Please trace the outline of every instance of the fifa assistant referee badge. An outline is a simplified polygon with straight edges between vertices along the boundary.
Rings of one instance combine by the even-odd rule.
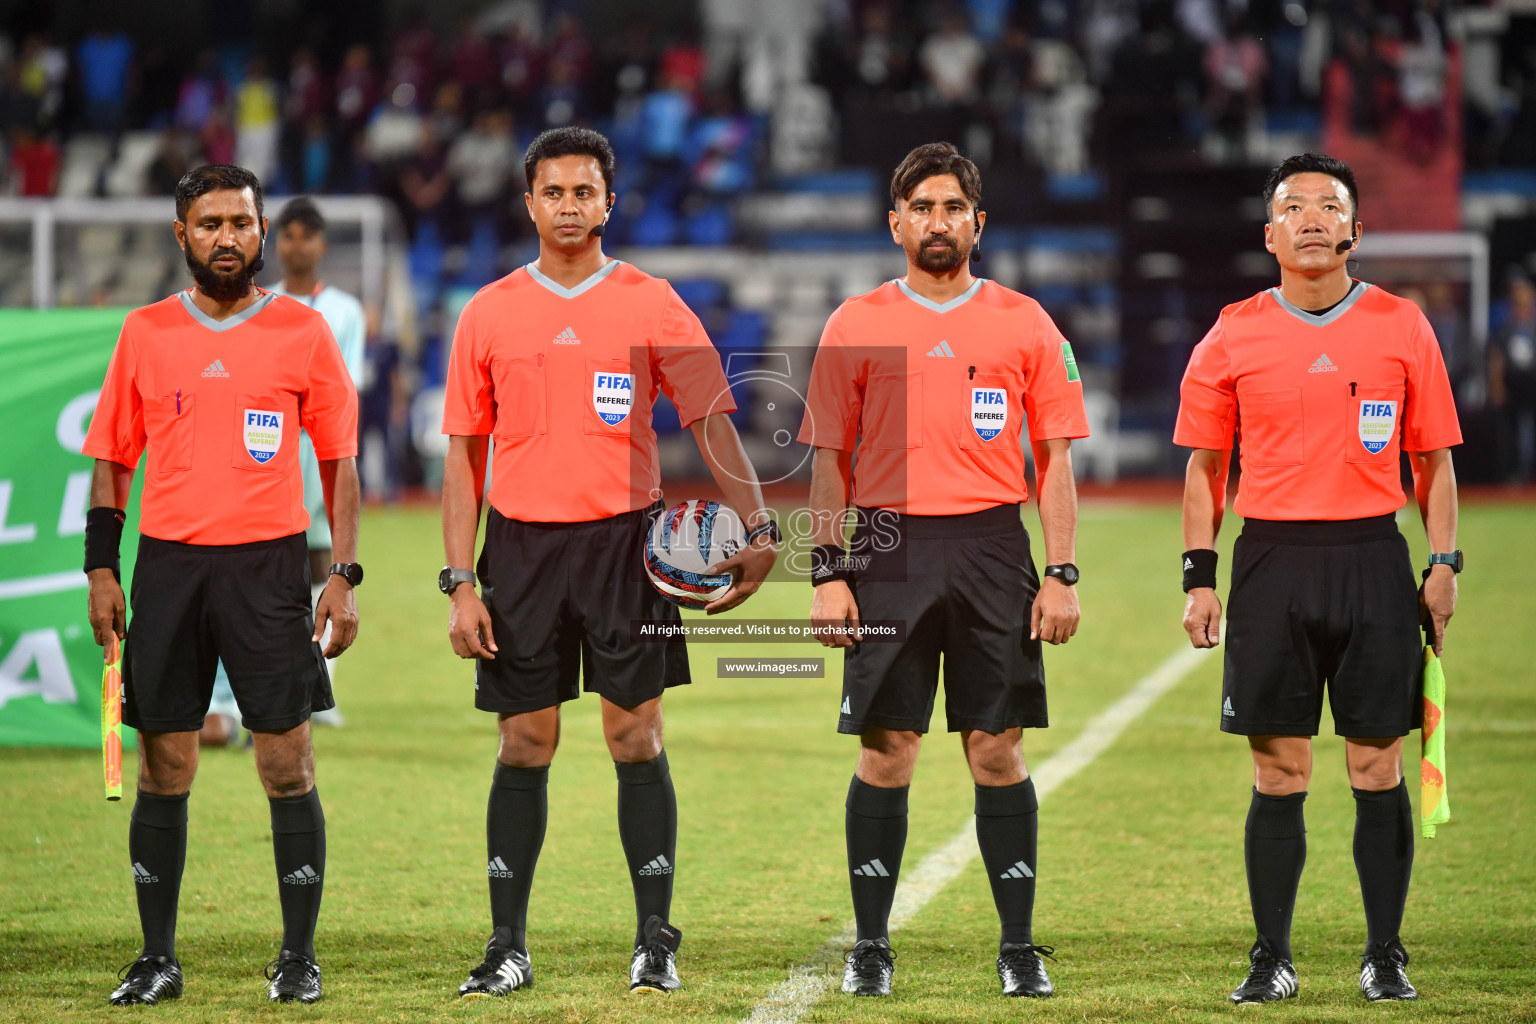
[[[360,585],[364,577],[363,567],[358,563],[335,563],[330,566],[329,575],[340,575],[354,588]]]

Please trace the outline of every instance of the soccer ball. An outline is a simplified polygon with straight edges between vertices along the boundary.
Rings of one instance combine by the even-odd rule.
[[[746,529],[734,509],[714,501],[695,499],[674,505],[658,516],[647,536],[643,556],[648,579],[663,598],[683,608],[700,609],[727,592],[734,580],[732,573],[705,574],[706,567],[731,557],[746,545]]]

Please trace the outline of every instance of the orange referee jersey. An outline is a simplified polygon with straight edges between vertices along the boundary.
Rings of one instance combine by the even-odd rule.
[[[1321,317],[1298,309],[1273,288],[1224,309],[1214,327],[1195,348],[1181,386],[1181,404],[1173,441],[1187,447],[1227,451],[1239,437],[1241,476],[1234,511],[1245,517],[1278,520],[1339,520],[1372,517],[1394,512],[1404,504],[1399,465],[1401,451],[1432,451],[1459,444],[1462,440],[1450,385],[1434,332],[1416,304],[1359,282],[1345,300]]]
[[[357,455],[358,395],[325,319],[302,303],[258,289],[258,300],[237,315],[216,322],[196,307],[188,290],[127,314],[82,450],[85,455],[135,468],[147,445],[150,454],[141,503],[140,532],[162,540],[208,545],[248,543],[293,535],[308,528],[298,456],[300,429],[308,432],[322,461]]]
[[[957,515],[1027,499],[1021,428],[1034,440],[1088,437],[1081,382],[1070,346],[1035,299],[980,278],[965,293],[941,305],[919,295],[899,279],[840,305],[825,326],[814,364],[799,441],[816,447],[855,452],[851,500],[858,505],[918,515]]]
[[[491,435],[495,441],[489,501],[506,518],[537,522],[588,522],[648,506],[660,492],[660,469],[651,409],[661,389],[674,402],[684,427],[709,414],[735,411],[736,407],[718,355],[699,320],[666,282],[615,259],[572,289],[560,286],[530,264],[483,288],[467,303],[458,321],[449,364],[442,432],[452,436]]]

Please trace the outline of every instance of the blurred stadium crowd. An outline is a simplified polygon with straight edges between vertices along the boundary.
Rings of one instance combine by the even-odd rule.
[[[115,3],[43,5],[0,21],[0,129],[4,191],[15,196],[164,196],[189,166],[234,161],[255,170],[272,194],[362,194],[388,198],[403,270],[390,292],[409,297],[370,311],[371,405],[385,449],[376,495],[431,476],[409,424],[420,396],[438,382],[455,309],[473,289],[531,259],[535,249],[522,204],[522,148],[542,128],[581,121],[608,133],[619,155],[619,207],[606,242],[611,248],[725,247],[756,252],[834,251],[885,268],[893,255],[883,224],[885,176],[912,143],[952,139],[984,168],[991,263],[980,272],[1036,292],[1069,334],[1122,429],[1161,430],[1183,358],[1219,308],[1272,282],[1273,267],[1241,263],[1258,245],[1254,199],[1264,168],[1293,151],[1320,147],[1355,163],[1376,222],[1397,229],[1478,229],[1493,238],[1494,291],[1487,350],[1469,345],[1462,283],[1381,281],[1420,289],[1470,409],[1488,407],[1499,476],[1529,477],[1536,463],[1536,360],[1528,328],[1536,207],[1536,9],[1510,1],[1450,5],[1437,0],[715,0],[663,5],[607,0],[383,5],[371,22],[343,2],[222,4],[168,3],[174,32]],[[682,275],[678,285],[727,350],[815,341],[815,322],[869,274],[771,292],[743,271]],[[98,288],[73,301],[135,303],[159,297]],[[0,259],[0,302],[26,301],[5,279],[25,269]],[[167,260],[160,294],[178,284],[179,267]],[[1203,277],[1188,267],[1203,261],[1221,269]]]

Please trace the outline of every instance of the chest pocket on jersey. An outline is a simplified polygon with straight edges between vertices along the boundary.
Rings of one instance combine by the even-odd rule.
[[[583,396],[585,407],[581,415],[585,433],[628,438],[636,430],[635,419],[641,404],[638,398],[639,381],[626,360],[590,359],[585,362],[586,369],[583,385]]]
[[[1239,421],[1239,434],[1243,465],[1256,467],[1301,465],[1304,460],[1304,430],[1302,393],[1300,387],[1274,390],[1238,393]]]
[[[864,398],[860,424],[861,442],[873,449],[909,449],[923,447],[924,382],[922,370],[903,373],[870,375]]]
[[[546,373],[541,356],[515,358],[497,358],[493,360],[492,374],[496,412],[493,436],[500,438],[517,438],[546,434],[547,396]]]
[[[1348,398],[1346,426],[1345,459],[1347,463],[1381,464],[1390,466],[1394,475],[1398,470],[1404,394],[1403,386],[1358,387],[1354,396]]]
[[[1008,374],[978,373],[963,380],[961,388],[956,396],[961,404],[959,421],[956,426],[955,439],[959,448],[966,450],[1003,452],[1017,451],[1022,409],[1010,393],[1011,378]]]
[[[276,395],[239,395],[233,412],[235,429],[230,464],[237,469],[272,472],[294,460],[299,428],[297,402],[292,394]]]
[[[149,452],[150,472],[158,476],[189,470],[192,464],[194,445],[195,407],[194,396],[184,393],[145,400],[144,415]]]

